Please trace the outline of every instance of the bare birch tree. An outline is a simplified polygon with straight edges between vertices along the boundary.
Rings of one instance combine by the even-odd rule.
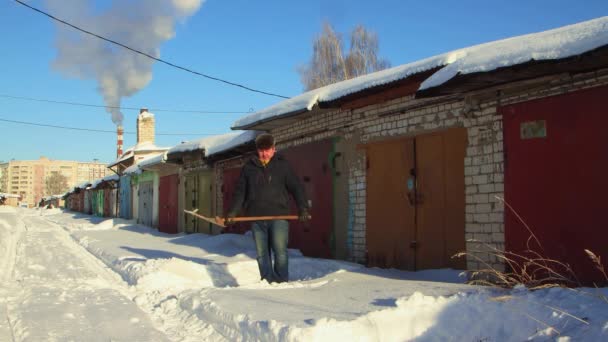
[[[46,181],[45,179],[46,191],[47,195],[58,195],[63,193],[68,190],[67,177],[57,172],[53,172],[51,175],[47,176]]]
[[[345,63],[349,71],[350,77],[355,77],[380,70],[390,67],[390,63],[386,60],[378,58],[377,53],[379,46],[377,34],[366,30],[362,25],[358,25],[351,33],[350,51],[346,59]]]
[[[350,46],[348,54],[343,53],[344,45],[340,34],[335,32],[331,25],[326,22],[323,26],[322,33],[317,36],[313,42],[313,54],[310,63],[298,69],[301,76],[301,80],[306,90],[310,90],[351,78],[390,67],[390,62],[377,58],[378,46],[378,39],[376,34],[368,31],[362,25],[358,25],[350,34]]]

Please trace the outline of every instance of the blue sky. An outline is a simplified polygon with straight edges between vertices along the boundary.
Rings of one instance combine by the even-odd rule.
[[[296,68],[310,60],[312,39],[320,32],[322,21],[329,21],[337,31],[346,35],[358,23],[379,34],[380,55],[396,66],[452,50],[494,40],[550,29],[608,15],[608,0],[468,1],[431,1],[381,0],[375,1],[339,0],[282,1],[206,0],[196,13],[176,25],[174,38],[160,44],[160,58],[199,72],[257,89],[287,96],[295,96],[303,91]],[[11,0],[0,1],[0,30],[3,43],[0,67],[0,120],[12,120],[44,124],[115,131],[115,126],[104,108],[64,105],[8,98],[4,95],[100,105],[104,104],[94,79],[69,78],[52,66],[57,54],[55,43],[58,25],[64,26]],[[130,97],[123,98],[121,105],[125,107],[144,107],[175,110],[203,110],[224,112],[220,114],[205,114],[164,111],[155,111],[157,133],[184,133],[180,135],[156,135],[156,145],[168,147],[209,134],[225,134],[233,122],[246,114],[225,112],[244,112],[259,110],[279,102],[280,98],[250,92],[185,72],[156,62],[152,71],[152,80],[142,89]],[[108,162],[116,158],[116,134],[88,132],[25,125],[0,121],[3,145],[0,151],[0,160],[29,160],[45,156],[52,159],[89,161],[95,159]],[[137,110],[123,110],[125,131],[134,133]],[[93,1],[95,14],[103,14],[113,3],[107,1]],[[47,1],[31,0],[29,4],[52,13]],[[73,10],[56,15],[67,21],[76,23],[79,19],[66,15],[79,15]],[[125,148],[135,144],[135,134],[125,134]],[[74,0],[54,0],[66,7],[83,1]],[[86,29],[86,21],[78,24]]]

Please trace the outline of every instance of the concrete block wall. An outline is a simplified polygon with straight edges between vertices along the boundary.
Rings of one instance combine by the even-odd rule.
[[[499,90],[489,90],[473,94],[465,94],[459,99],[445,97],[441,103],[436,99],[415,99],[409,96],[353,110],[332,110],[317,114],[272,131],[276,138],[279,149],[325,139],[334,136],[342,136],[357,133],[363,143],[404,136],[413,136],[454,127],[466,127],[468,134],[468,142],[464,161],[465,187],[465,234],[467,253],[467,269],[473,270],[491,267],[498,270],[504,270],[504,265],[493,252],[504,250],[504,160],[502,116],[496,111],[500,106],[549,96],[558,95],[586,88],[608,84],[608,69],[573,76],[565,75],[531,86],[525,86],[525,82],[514,83]],[[349,211],[354,214],[348,225],[348,242],[350,250],[350,261],[365,263],[366,198],[365,179],[365,152],[360,150],[362,162],[349,166]]]

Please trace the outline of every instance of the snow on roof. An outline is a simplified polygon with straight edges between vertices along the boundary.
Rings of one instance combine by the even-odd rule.
[[[91,183],[91,184],[90,188],[94,189],[103,182],[112,181],[117,181],[121,178],[116,174],[112,174],[101,178],[97,179]]]
[[[143,172],[144,171],[139,168],[138,164],[135,164],[128,167],[128,168],[123,171],[124,176],[125,175],[130,174],[139,174]]]
[[[206,156],[225,151],[253,140],[261,132],[255,131],[238,131],[236,132],[232,132],[220,135],[211,136],[195,140],[185,142],[179,145],[177,145],[168,150],[168,154],[183,152],[187,152],[199,150],[204,150]]]
[[[102,181],[118,181],[120,178],[118,174],[110,174],[112,175],[108,175],[102,178]]]
[[[464,54],[452,63],[433,74],[421,84],[420,90],[441,85],[457,75],[491,71],[498,68],[511,66],[535,60],[545,60],[560,59],[578,55],[608,44],[608,17],[602,17],[596,19],[547,31],[510,38],[474,46],[463,50]]]
[[[146,167],[146,166],[150,166],[163,163],[166,161],[166,152],[162,153],[160,153],[149,158],[144,159],[137,164],[142,169]]]
[[[46,201],[49,200],[56,199],[60,199],[64,197],[66,193],[64,193],[60,195],[51,195],[42,197],[42,199]]]
[[[535,60],[559,59],[583,53],[608,44],[608,16],[543,32],[516,37],[456,50],[392,68],[372,73],[312,90],[248,115],[235,121],[231,128],[237,129],[243,128],[261,121],[288,114],[311,110],[316,103],[331,101],[367,89],[403,79],[415,74],[430,70],[437,67],[443,67],[422,83],[420,90],[440,85],[458,74],[488,71],[501,67],[511,66]]]
[[[139,143],[129,148],[118,158],[106,166],[110,167],[116,165],[134,156],[138,152],[148,152],[165,151],[169,149],[168,147],[160,147],[151,142],[146,141],[146,142]]]
[[[11,198],[18,198],[21,196],[14,194],[4,193],[0,193],[0,197]]]
[[[263,120],[286,114],[295,113],[302,111],[310,111],[316,103],[331,101],[350,94],[369,88],[386,84],[406,78],[412,75],[446,65],[456,59],[461,54],[460,50],[432,57],[419,61],[398,66],[329,85],[309,91],[266,108],[244,117],[236,121],[231,127],[238,129]]]
[[[74,187],[80,189],[85,189],[92,184],[91,183],[90,181],[86,181],[84,182],[79,184]]]
[[[162,152],[164,153],[160,153],[147,156],[135,164],[130,166],[124,170],[123,174],[141,174],[143,171],[142,167],[160,163],[165,161],[166,152]]]
[[[209,143],[205,151],[206,156],[208,156],[226,151],[238,146],[245,144],[254,140],[261,131],[244,131],[242,132],[237,132],[237,135],[232,137],[227,137],[224,139],[217,139],[213,144]]]
[[[128,149],[119,157],[114,161],[108,164],[107,167],[110,167],[118,164],[134,156],[134,151],[133,153],[134,147],[135,146],[133,146]]]
[[[88,188],[93,189],[95,189],[102,181],[102,180],[100,177],[99,179],[95,179]]]
[[[133,151],[136,152],[141,152],[160,151],[164,151],[170,149],[167,147],[161,147],[157,146],[153,143],[148,141],[144,142],[142,142],[137,144],[133,147]]]

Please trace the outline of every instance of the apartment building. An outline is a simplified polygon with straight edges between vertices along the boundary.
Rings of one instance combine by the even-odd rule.
[[[58,195],[47,193],[45,180],[54,173],[59,173],[67,178],[67,183],[70,188],[85,181],[101,178],[112,173],[107,167],[105,163],[96,161],[89,162],[54,160],[43,157],[37,160],[13,160],[0,164],[0,176],[1,188],[7,193],[16,194],[21,196],[21,202],[26,202],[30,207],[39,202],[42,197],[52,195]]]

